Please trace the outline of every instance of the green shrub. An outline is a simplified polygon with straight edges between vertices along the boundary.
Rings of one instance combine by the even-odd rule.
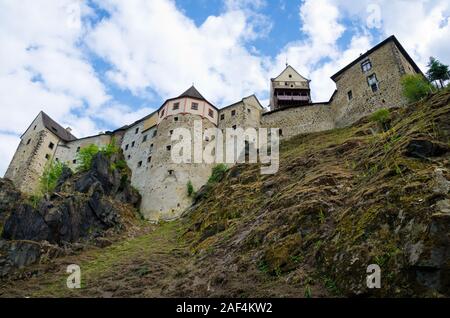
[[[403,89],[403,95],[407,98],[409,102],[415,102],[420,100],[425,97],[431,92],[433,92],[433,87],[421,74],[413,75],[409,74],[402,77],[401,82]]]
[[[80,172],[89,170],[92,166],[93,159],[99,152],[104,154],[109,158],[114,154],[119,153],[120,149],[116,144],[114,137],[109,144],[105,146],[100,148],[96,144],[91,144],[87,146],[80,149],[77,156],[77,163],[78,161],[77,171]],[[110,167],[113,169],[118,168],[118,164],[124,168],[123,163],[119,163],[117,162],[114,167]],[[125,163],[126,166],[126,162]]]
[[[187,192],[189,197],[191,197],[194,193],[194,188],[191,181],[189,180],[187,183]]]
[[[43,194],[49,193],[53,192],[57,184],[57,182],[61,175],[64,167],[64,164],[59,162],[51,161],[46,165],[46,166],[42,175],[39,181],[39,191]]]
[[[225,174],[228,169],[228,168],[225,164],[221,163],[213,167],[211,176],[210,177],[208,181],[208,183],[216,183],[222,180],[222,179],[225,175]]]
[[[91,168],[93,159],[98,153],[100,150],[98,146],[94,144],[91,144],[87,146],[82,148],[81,148],[77,155],[77,164],[78,162],[77,170],[78,172],[85,171],[89,170]]]
[[[118,160],[118,161],[111,164],[111,169],[112,171],[116,170],[123,171],[126,169],[127,165],[126,161],[124,160]]]
[[[389,110],[385,108],[381,108],[372,114],[370,118],[372,120],[370,121],[376,122],[380,125],[383,130],[386,131],[389,129],[389,123],[391,116],[390,117],[390,112]]]

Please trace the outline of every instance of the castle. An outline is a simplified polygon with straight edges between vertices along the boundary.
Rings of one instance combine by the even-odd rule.
[[[337,87],[329,101],[318,103],[311,101],[310,81],[298,73],[293,67],[289,66],[276,78],[271,79],[270,102],[270,111],[266,111],[254,95],[248,96],[233,104],[219,109],[200,94],[193,86],[177,97],[166,100],[156,111],[133,123],[113,131],[79,139],[72,135],[69,128],[65,129],[43,112],[39,113],[21,137],[21,141],[4,177],[11,179],[24,193],[34,193],[48,160],[53,160],[66,163],[71,169],[76,167],[77,154],[81,148],[91,144],[105,146],[113,140],[122,148],[128,165],[132,171],[132,185],[138,189],[142,196],[141,213],[148,219],[153,220],[177,218],[192,203],[187,194],[186,185],[190,180],[195,189],[199,189],[209,178],[213,164],[201,163],[176,164],[171,162],[171,136],[175,128],[182,127],[193,129],[193,122],[198,120],[202,122],[202,129],[217,128],[256,127],[278,128],[280,139],[289,138],[298,134],[328,130],[349,125],[378,109],[404,105],[406,101],[403,96],[400,81],[404,74],[422,74],[419,68],[393,35],[365,53],[331,77]]]

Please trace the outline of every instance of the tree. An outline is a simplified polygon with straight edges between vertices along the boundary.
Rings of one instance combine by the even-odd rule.
[[[414,102],[418,101],[426,96],[433,91],[433,86],[420,74],[413,75],[409,74],[402,77],[401,82],[403,89],[403,95],[407,98],[409,102]]]
[[[444,87],[444,83],[445,81],[450,79],[450,75],[449,66],[441,63],[440,61],[433,57],[430,57],[430,60],[428,65],[429,69],[427,73],[428,79],[432,82],[438,81],[440,83],[440,87],[443,88]]]

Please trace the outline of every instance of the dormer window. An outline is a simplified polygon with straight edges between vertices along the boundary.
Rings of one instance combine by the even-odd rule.
[[[361,67],[363,72],[367,72],[372,69],[372,65],[370,60],[368,59],[366,60],[361,63]]]
[[[177,102],[173,104],[173,106],[172,110],[178,110],[180,105],[180,104],[181,103]]]

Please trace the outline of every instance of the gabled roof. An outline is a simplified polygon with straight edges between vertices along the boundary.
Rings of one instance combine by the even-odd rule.
[[[396,45],[399,50],[411,65],[417,73],[422,74],[423,74],[421,70],[400,43],[397,38],[393,35],[392,35],[366,52],[366,53],[360,55],[359,57],[349,64],[332,76],[331,77],[332,80],[335,81],[337,77],[350,68],[359,62],[366,58],[372,53],[391,41]]]
[[[261,109],[265,109],[264,108],[261,104],[259,100],[255,94],[253,94],[248,96],[247,96],[243,98],[239,101],[233,103],[229,105],[223,107],[219,110],[221,111],[230,107],[232,107],[243,102],[244,102],[244,100],[249,98],[254,97],[256,100]]]
[[[176,98],[189,97],[194,98],[207,101],[206,100],[198,91],[194,86],[193,84],[190,88]]]
[[[275,81],[276,80],[282,75],[286,72],[289,71],[293,72],[303,79],[304,80],[310,82],[310,80],[301,75],[297,70],[290,65],[286,65],[286,67],[279,75],[274,78],[271,78],[271,81]]]
[[[45,127],[64,141],[72,141],[78,139],[74,136],[67,130],[61,126],[55,121],[46,114],[46,113],[42,111],[41,110],[43,123]]]

